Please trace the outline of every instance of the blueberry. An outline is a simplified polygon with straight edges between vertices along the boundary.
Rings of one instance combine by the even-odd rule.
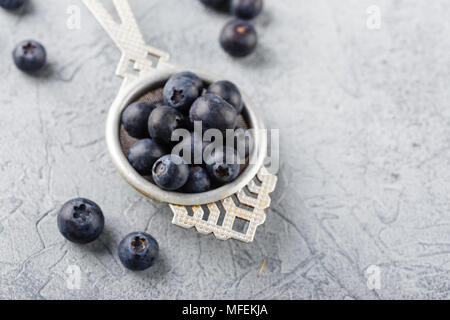
[[[159,246],[157,241],[149,234],[142,232],[134,232],[127,235],[120,243],[118,249],[118,256],[124,266],[128,269],[135,271],[141,271],[147,269],[153,265],[159,256]]]
[[[204,148],[210,143],[203,141],[201,137],[196,137],[192,131],[189,136],[182,138],[184,139],[173,148],[179,151],[179,153],[174,153],[184,158],[183,159],[186,164],[203,164],[203,156]],[[190,154],[182,152],[185,150],[190,150]]]
[[[174,77],[188,78],[192,80],[199,91],[199,93],[200,95],[204,87],[203,81],[194,73],[193,72],[185,71],[186,72],[181,72],[173,76],[176,76]]]
[[[17,9],[23,5],[25,1],[26,0],[0,0],[0,6],[4,8],[9,10],[13,10]]]
[[[187,182],[183,187],[183,191],[187,193],[199,193],[209,191],[211,188],[211,182],[207,172],[203,167],[199,166],[194,166],[190,168],[189,174],[189,178]]]
[[[151,137],[161,143],[169,144],[172,140],[172,135],[175,130],[181,128],[185,125],[185,120],[184,116],[173,108],[169,106],[164,105],[158,107],[154,110],[153,110],[148,119],[148,131]]]
[[[263,6],[263,1],[261,0],[232,0],[231,3],[231,10],[232,14],[239,18],[244,19],[252,19],[261,13]]]
[[[174,74],[166,83],[163,90],[163,97],[166,104],[176,109],[180,112],[187,112],[194,101],[200,95],[199,84],[196,80],[189,77],[178,74]]]
[[[129,150],[128,159],[130,163],[136,171],[143,175],[147,175],[151,174],[154,163],[161,157],[168,153],[164,146],[162,146],[156,142],[152,139],[147,138],[147,139],[140,140],[133,145]]]
[[[167,190],[175,190],[179,189],[185,185],[189,177],[189,168],[187,164],[185,164],[182,158],[178,156],[173,154],[169,154],[162,157],[156,161],[153,167],[152,174],[153,179],[156,184],[161,188]]]
[[[58,213],[57,222],[59,230],[65,238],[72,242],[83,244],[91,242],[98,238],[104,227],[104,216],[99,206],[95,203],[87,199],[77,198],[69,201],[64,204]]]
[[[235,128],[234,146],[238,153],[238,155],[244,158],[248,157],[250,153],[253,149],[253,138],[249,131],[243,128],[239,127]]]
[[[226,52],[232,56],[237,57],[243,57],[248,55],[254,51],[257,45],[258,40],[256,31],[254,27],[248,22],[243,20],[233,20],[226,24],[224,28],[222,29],[220,37],[220,43],[223,48]]]
[[[147,102],[135,102],[126,107],[122,113],[121,119],[125,129],[128,133],[131,136],[139,139],[149,137],[148,128],[148,119],[152,111],[157,107],[155,104],[151,104]]]
[[[240,166],[237,160],[238,160],[237,154],[235,150],[230,148],[225,147],[221,150],[215,150],[207,160],[207,169],[210,175],[217,183],[222,184],[228,183],[236,179],[240,172]]]
[[[13,52],[13,58],[16,65],[20,70],[27,72],[34,72],[39,70],[45,65],[46,61],[46,50],[41,44],[36,41],[32,40],[27,40],[19,43],[15,48]]]
[[[218,95],[233,106],[234,106],[238,114],[242,112],[243,106],[243,100],[240,92],[236,85],[231,82],[227,81],[219,81],[211,84],[207,90],[208,93],[212,93]]]
[[[222,10],[224,11],[228,9],[230,0],[200,0],[203,4],[207,6],[218,10]]]
[[[220,97],[213,94],[205,94],[197,99],[192,106],[190,112],[190,119],[193,124],[196,121],[202,121],[202,127],[203,131],[210,129],[217,129],[223,131],[227,129],[234,129],[236,125],[237,115],[236,109],[231,105]]]

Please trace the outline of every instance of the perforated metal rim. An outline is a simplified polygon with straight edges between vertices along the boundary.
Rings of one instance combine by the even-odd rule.
[[[252,106],[250,99],[242,92],[243,98],[246,106],[247,120],[250,128],[255,129],[254,146],[251,158],[256,159],[255,164],[249,164],[236,180],[224,186],[207,192],[195,194],[188,194],[163,190],[143,177],[135,171],[128,161],[122,150],[120,139],[120,123],[122,110],[133,101],[148,91],[154,89],[169,78],[174,73],[185,70],[180,68],[170,67],[166,67],[156,70],[150,74],[143,76],[120,91],[109,111],[106,126],[106,140],[108,148],[114,164],[126,181],[136,189],[148,197],[155,200],[171,204],[182,205],[200,205],[215,202],[223,199],[239,191],[252,180],[263,164],[264,158],[267,152],[267,138],[265,134],[261,134],[261,129],[264,129],[263,122],[255,112]],[[204,80],[211,82],[222,80],[220,77],[208,75],[194,70],[190,70],[196,73]]]

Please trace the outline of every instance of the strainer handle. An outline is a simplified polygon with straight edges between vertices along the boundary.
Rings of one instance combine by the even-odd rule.
[[[233,195],[217,202],[208,204],[204,206],[183,206],[171,204],[170,207],[174,215],[172,223],[184,228],[190,228],[195,227],[197,231],[204,234],[208,234],[212,233],[218,239],[223,240],[234,239],[247,243],[252,242],[256,233],[256,229],[265,222],[266,217],[265,210],[270,206],[271,200],[269,194],[274,191],[277,181],[277,177],[271,173],[263,166],[258,172],[256,176],[242,189]],[[247,230],[234,230],[234,223],[239,219],[247,223]],[[250,196],[243,189],[247,189],[249,194],[254,196]]]
[[[127,0],[112,0],[122,23],[117,23],[107,11],[101,2],[103,0],[82,0],[87,7],[113,40],[121,51],[122,55],[118,66],[116,70],[116,74],[128,81],[133,80],[142,75],[150,73],[158,66],[167,62],[169,58],[169,54],[146,44],[139,29],[135,18]],[[157,60],[156,67],[151,60]]]

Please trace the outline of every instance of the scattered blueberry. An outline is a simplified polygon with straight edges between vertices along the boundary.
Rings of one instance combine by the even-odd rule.
[[[119,244],[118,251],[119,258],[124,266],[128,269],[135,271],[141,271],[147,269],[153,265],[159,256],[159,246],[157,241],[149,234],[142,232],[135,232],[127,235]]]
[[[45,65],[46,61],[46,50],[41,44],[36,41],[32,40],[28,40],[19,43],[16,47],[13,52],[13,58],[16,65],[20,70],[27,72],[34,72],[39,70]]]
[[[203,167],[199,166],[194,166],[190,168],[189,177],[188,182],[183,186],[183,191],[187,193],[199,193],[209,191],[211,187],[211,182],[207,172]]]
[[[187,164],[185,164],[182,158],[173,154],[169,154],[162,157],[156,161],[153,167],[152,174],[153,179],[156,184],[163,189],[168,190],[175,190],[179,189],[185,185],[189,177],[189,168]]]
[[[227,9],[229,6],[229,1],[231,0],[200,0],[203,4],[209,7],[220,10],[227,10]]]
[[[236,85],[229,81],[219,81],[211,84],[207,90],[208,93],[216,94],[222,98],[233,106],[234,106],[238,114],[242,113],[243,105],[243,100],[240,92]]]
[[[184,116],[173,108],[169,106],[164,105],[158,107],[154,110],[153,110],[148,119],[148,131],[151,137],[159,142],[169,144],[172,140],[172,135],[175,130],[181,128],[185,125],[185,120]]]
[[[154,163],[168,151],[162,146],[156,142],[152,139],[147,138],[147,139],[140,140],[133,145],[129,150],[128,159],[133,168],[141,174],[146,175],[151,174]]]
[[[207,160],[207,169],[211,177],[218,183],[223,184],[231,182],[236,179],[240,172],[240,166],[238,162],[238,157],[236,151],[233,149],[225,147],[223,150],[217,150],[211,154],[211,155]]]
[[[104,216],[99,206],[95,203],[87,199],[77,198],[69,201],[64,204],[58,213],[57,222],[59,230],[65,238],[72,242],[83,244],[91,242],[98,238],[104,227]]]
[[[135,102],[126,107],[122,113],[122,123],[125,129],[130,136],[140,139],[149,137],[148,128],[148,119],[152,111],[157,107],[155,104],[151,104],[147,102]]]
[[[250,153],[253,149],[253,138],[249,131],[243,128],[239,127],[238,126],[235,130],[234,146],[238,153],[238,155],[244,158],[248,157]]]
[[[227,129],[234,129],[236,125],[237,113],[234,107],[217,95],[211,94],[205,94],[197,99],[193,104],[190,111],[190,119],[193,124],[196,121],[202,121],[202,127],[203,131],[210,129],[217,129],[223,131]]]
[[[254,51],[257,45],[258,40],[257,34],[255,29],[249,22],[242,20],[233,20],[228,23],[225,26],[222,30],[220,37],[220,43],[224,50],[231,55],[235,57],[243,57],[248,55]]]
[[[200,94],[199,85],[198,81],[192,78],[182,74],[174,74],[166,83],[163,90],[163,95],[165,103],[170,106],[176,109],[180,112],[188,112],[191,105]]]
[[[263,1],[261,0],[231,0],[231,13],[237,17],[243,19],[252,19],[254,18],[261,13],[263,6]]]
[[[0,0],[0,6],[4,8],[9,10],[13,10],[17,9],[23,5],[25,1],[26,0]]]

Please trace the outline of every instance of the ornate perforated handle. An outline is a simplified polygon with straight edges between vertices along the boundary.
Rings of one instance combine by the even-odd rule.
[[[112,1],[121,21],[120,23],[116,22],[104,7],[101,0],[82,0],[95,17],[120,49],[122,54],[116,73],[120,77],[124,78],[125,82],[129,82],[143,74],[149,73],[160,64],[168,61],[169,57],[168,53],[162,51],[146,44],[143,38],[131,9],[127,0],[112,0]],[[135,72],[130,72],[130,66],[131,64]],[[152,60],[158,60],[156,67]]]
[[[223,240],[233,239],[248,243],[253,241],[257,227],[265,222],[266,216],[264,210],[270,206],[271,201],[269,194],[274,191],[278,177],[269,173],[265,167],[262,167],[254,178],[245,187],[235,194],[220,201],[202,206],[186,206],[170,205],[174,215],[172,223],[185,228],[190,228],[195,227],[198,232],[205,234],[213,233],[216,238]]]

